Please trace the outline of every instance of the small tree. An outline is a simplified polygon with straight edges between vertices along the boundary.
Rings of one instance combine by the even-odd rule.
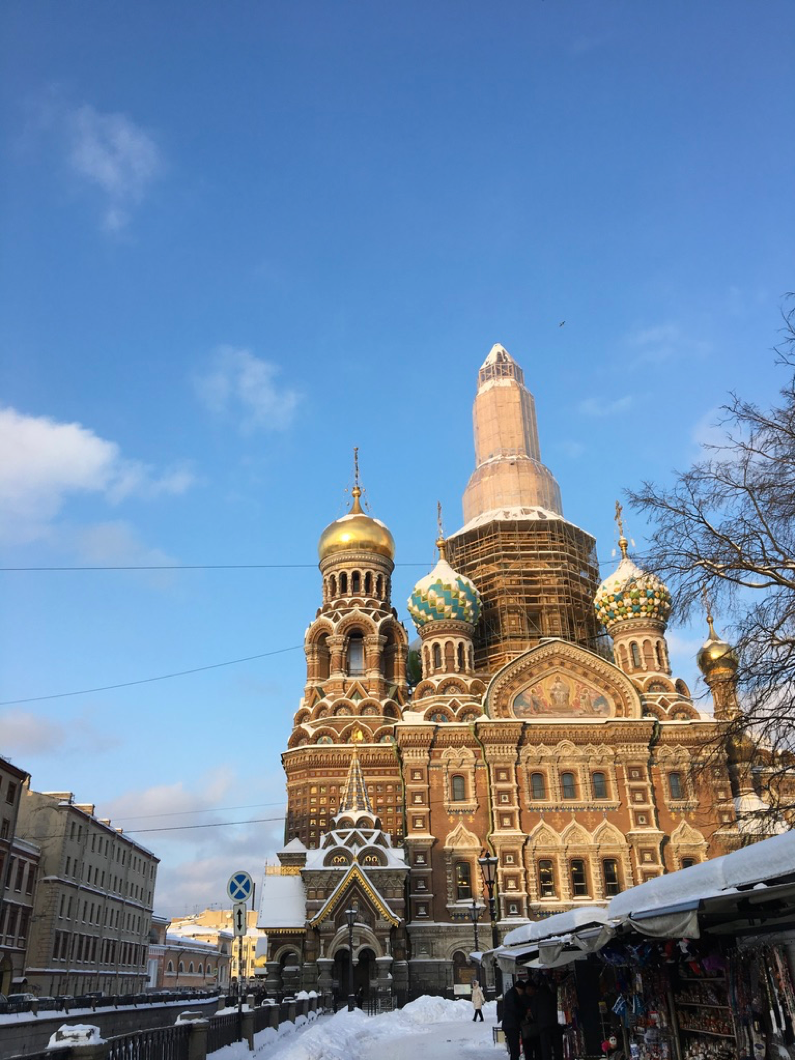
[[[739,654],[738,688],[742,712],[731,724],[736,743],[754,738],[759,793],[779,811],[795,812],[795,608],[795,307],[783,314],[785,338],[775,352],[787,378],[778,403],[767,411],[733,393],[721,413],[726,436],[723,445],[705,445],[705,456],[686,471],[677,473],[672,487],[663,489],[649,483],[629,495],[633,507],[647,514],[654,528],[646,564],[667,581],[675,596],[674,617],[688,618],[705,593],[726,622],[726,633]]]

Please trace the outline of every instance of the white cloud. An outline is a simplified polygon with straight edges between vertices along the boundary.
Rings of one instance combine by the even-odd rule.
[[[123,458],[116,443],[103,439],[79,423],[61,423],[46,417],[29,416],[9,407],[0,409],[0,450],[5,455],[0,467],[0,509],[5,514],[0,529],[0,539],[9,542],[25,542],[46,536],[51,522],[71,494],[101,493],[109,503],[116,503],[132,495],[149,499],[165,493],[182,493],[193,483],[193,477],[187,468],[170,469],[158,475],[149,465]]]
[[[7,754],[19,756],[20,760],[35,755],[54,753],[62,747],[67,735],[64,726],[26,710],[18,708],[0,711],[0,727],[3,733],[3,751]]]
[[[635,353],[631,363],[634,368],[643,365],[657,365],[683,357],[689,358],[705,356],[711,351],[711,344],[702,340],[698,340],[684,334],[678,325],[671,322],[633,331],[626,339],[626,343]]]
[[[102,813],[161,858],[156,884],[155,907],[159,914],[171,916],[203,909],[214,903],[227,903],[226,884],[232,873],[240,869],[249,871],[258,885],[264,863],[282,845],[284,824],[283,777],[279,771],[265,778],[266,784],[254,793],[247,787],[245,796],[240,796],[241,785],[233,770],[222,767],[203,775],[200,789],[194,792],[181,781],[130,792],[102,806]]]
[[[71,719],[67,727],[47,716],[21,706],[0,711],[0,730],[3,734],[3,753],[18,757],[20,763],[27,762],[30,769],[30,760],[35,756],[54,755],[61,764],[67,756],[79,755],[83,759],[89,754],[106,752],[118,746],[119,742],[117,737],[108,732],[106,718],[95,711],[86,710]]]
[[[257,357],[248,350],[224,346],[216,351],[208,371],[194,378],[194,386],[199,399],[212,414],[220,418],[237,420],[242,431],[247,433],[259,430],[277,431],[286,429],[292,421],[300,400],[299,392],[285,386],[281,388],[276,381],[281,369],[272,363]]]
[[[619,414],[627,410],[632,406],[634,399],[631,395],[627,395],[611,400],[601,400],[591,397],[580,402],[578,407],[580,414],[596,417],[607,417]]]
[[[103,219],[105,227],[111,231],[119,231],[128,223],[131,209],[140,203],[149,187],[164,169],[161,154],[153,138],[123,113],[101,113],[88,103],[66,113],[69,165],[77,175],[100,189],[104,197],[105,207]]]

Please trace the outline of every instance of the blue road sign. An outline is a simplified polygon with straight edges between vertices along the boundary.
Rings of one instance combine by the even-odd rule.
[[[227,892],[233,902],[246,901],[250,898],[253,888],[253,884],[251,876],[246,871],[237,871],[230,879],[228,883]]]

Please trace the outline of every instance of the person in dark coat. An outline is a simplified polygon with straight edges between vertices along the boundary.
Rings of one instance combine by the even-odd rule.
[[[524,980],[515,980],[514,985],[505,992],[503,1003],[502,1026],[509,1049],[510,1060],[519,1060],[521,1027],[528,1009],[528,999],[526,995],[526,984]]]
[[[526,1060],[562,1060],[562,1044],[561,1031],[558,1023],[557,994],[545,984],[529,982],[526,990],[528,1013],[529,1019],[525,1021],[522,1032],[523,1045]]]

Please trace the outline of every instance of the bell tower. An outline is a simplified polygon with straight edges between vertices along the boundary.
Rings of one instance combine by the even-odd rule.
[[[409,639],[391,604],[391,578],[394,567],[395,541],[385,524],[366,513],[362,506],[363,490],[359,480],[358,453],[355,449],[352,503],[347,513],[324,528],[318,547],[322,587],[321,604],[305,635],[306,683],[283,763],[287,776],[288,808],[285,840],[297,837],[309,848],[317,847],[320,836],[332,827],[353,753],[356,749],[364,781],[374,788],[376,811],[390,833],[402,836],[399,769],[392,745],[394,728],[408,699],[406,664]]]

